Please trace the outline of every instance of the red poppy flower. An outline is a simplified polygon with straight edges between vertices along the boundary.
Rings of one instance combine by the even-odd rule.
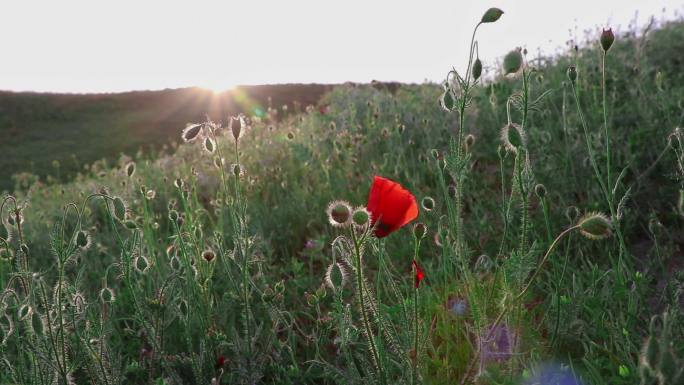
[[[415,273],[415,277],[414,284],[415,288],[418,288],[420,286],[420,282],[424,279],[425,276],[424,273],[415,260],[413,260],[412,263],[413,268]]]
[[[215,368],[218,369],[222,368],[224,366],[226,358],[225,360],[225,357],[222,355],[218,357],[217,358],[215,365]]]
[[[388,179],[377,176],[375,176],[369,195],[366,207],[371,214],[371,225],[375,225],[375,234],[379,239],[386,236],[415,219],[418,215],[418,208],[415,197],[407,190],[397,183]]]

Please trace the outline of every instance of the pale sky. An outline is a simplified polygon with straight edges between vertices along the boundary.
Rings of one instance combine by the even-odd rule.
[[[626,30],[638,10],[637,24],[644,25],[650,17],[672,19],[684,12],[684,0],[493,0],[489,1],[439,0],[290,0],[163,1],[137,0],[1,0],[0,8],[0,90],[67,92],[111,92],[196,86],[225,90],[233,85],[298,82],[337,83],[346,81],[367,82],[373,80],[410,82],[441,81],[452,66],[462,70],[467,62],[467,51],[472,29],[486,9],[495,5],[506,12],[497,23],[484,25],[478,31],[479,51],[486,68],[515,46],[526,46],[531,53],[557,51],[575,34],[582,39],[586,28],[611,26],[616,30]]]

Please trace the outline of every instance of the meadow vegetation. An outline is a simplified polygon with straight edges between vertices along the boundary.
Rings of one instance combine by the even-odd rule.
[[[500,63],[482,63],[477,56],[477,29],[497,27],[500,11],[490,8],[474,30],[467,69],[449,71],[444,84],[405,85],[392,92],[369,86],[338,86],[317,104],[282,119],[283,108],[268,108],[262,117],[241,115],[179,126],[171,155],[122,157],[116,162],[96,161],[66,183],[44,182],[32,174],[19,176],[14,194],[2,199],[0,235],[0,384],[253,384],[257,383],[390,384],[684,384],[684,262],[682,258],[684,211],[684,130],[684,81],[680,52],[684,52],[684,22],[672,21],[621,32],[590,31],[583,41],[571,42],[565,54],[547,58],[513,47]],[[401,210],[396,229],[384,227],[393,210]],[[377,175],[399,183],[403,188],[378,186]],[[411,213],[409,195],[415,197],[417,219]]]

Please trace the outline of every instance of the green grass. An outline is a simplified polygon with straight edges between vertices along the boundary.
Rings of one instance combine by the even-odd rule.
[[[485,63],[486,82],[462,83],[451,113],[439,106],[445,89],[433,84],[402,86],[392,92],[368,86],[338,86],[324,96],[325,114],[314,108],[281,120],[272,110],[260,119],[253,118],[236,146],[227,121],[207,124],[203,132],[218,145],[212,154],[203,149],[200,139],[174,147],[166,154],[137,154],[134,175],[127,175],[131,158],[91,163],[67,183],[29,183],[5,200],[1,213],[5,227],[12,229],[12,240],[0,249],[15,258],[0,263],[0,341],[0,383],[188,384],[315,383],[518,384],[530,380],[555,383],[541,374],[581,378],[583,384],[680,384],[684,354],[682,226],[684,220],[680,195],[684,188],[684,133],[675,130],[684,120],[684,80],[678,53],[684,51],[684,23],[667,23],[643,36],[636,30],[619,36],[606,56],[605,111],[598,33],[577,50],[554,58],[527,58],[517,74],[503,77],[497,63]],[[433,197],[435,208],[421,210],[417,221],[427,224],[427,235],[418,244],[410,225],[383,239],[366,236],[368,229],[333,228],[324,212],[331,201],[340,199],[364,206],[374,174],[400,182],[420,201]],[[502,147],[501,129],[509,123],[520,125],[526,140],[510,140],[516,151]],[[416,259],[427,277],[416,290],[411,262]],[[571,64],[577,67],[576,97],[566,71]],[[234,162],[243,165],[244,175],[234,176]],[[86,232],[91,242],[88,248],[78,248]],[[183,123],[171,130],[179,141]],[[18,227],[15,209],[25,218]],[[496,22],[478,27],[497,29]]]

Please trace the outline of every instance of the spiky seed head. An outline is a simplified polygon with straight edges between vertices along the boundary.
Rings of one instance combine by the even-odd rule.
[[[514,154],[518,154],[518,149],[524,148],[526,141],[526,137],[524,132],[521,127],[517,124],[513,123],[509,123],[501,129],[501,139],[506,150]]]
[[[577,70],[575,66],[569,66],[567,70],[567,76],[570,81],[574,84],[577,78]]]
[[[115,217],[121,221],[125,220],[126,212],[126,206],[122,198],[118,197],[114,197],[113,200],[113,213]]]
[[[88,248],[90,246],[91,242],[89,234],[85,231],[81,230],[77,232],[76,237],[76,244],[80,249],[84,250]]]
[[[215,260],[216,254],[210,249],[206,249],[208,250],[204,250],[202,254],[202,258],[207,262],[211,262]]]
[[[99,293],[100,299],[103,303],[111,303],[115,302],[116,298],[114,291],[108,287],[105,286]]]
[[[333,290],[339,290],[343,288],[347,282],[349,277],[349,272],[347,266],[343,263],[338,261],[330,264],[326,271],[324,280],[326,285]]]
[[[612,226],[611,222],[607,216],[601,213],[586,213],[578,222],[580,233],[586,237],[593,240],[598,240],[607,238],[612,235]]]
[[[544,199],[544,198],[546,194],[546,189],[544,185],[542,184],[536,184],[534,188],[535,193],[538,197],[540,199]]]
[[[126,164],[125,169],[126,174],[129,178],[133,176],[135,173],[136,169],[136,165],[134,162],[130,162]]]
[[[610,29],[603,29],[600,38],[600,43],[602,48],[604,52],[606,52],[610,49],[614,42],[615,38],[614,34],[613,33],[612,28],[608,28]]]
[[[483,15],[481,19],[481,23],[491,23],[496,22],[504,13],[501,9],[493,7],[487,10]]]
[[[364,207],[359,207],[354,210],[354,211],[352,215],[352,220],[354,224],[358,227],[364,227],[368,225],[370,221],[370,214],[368,210]]]
[[[428,196],[425,196],[421,201],[421,205],[424,210],[428,212],[432,211],[435,207],[435,202],[433,198]]]
[[[504,75],[512,74],[516,73],[521,69],[523,61],[523,57],[520,48],[516,48],[508,53],[504,58],[503,65]]]
[[[483,66],[481,61],[478,56],[473,64],[472,69],[473,79],[477,81],[480,77],[482,73]]]
[[[417,222],[413,227],[413,234],[417,240],[421,240],[426,236],[427,232],[427,226],[422,222]]]
[[[329,205],[326,211],[328,216],[329,221],[333,226],[338,227],[345,227],[349,225],[351,220],[352,212],[351,207],[348,202],[344,201],[332,201]]]
[[[211,154],[215,152],[216,147],[215,143],[213,139],[209,137],[206,137],[203,141],[203,149],[207,152]]]
[[[200,124],[191,124],[187,125],[185,129],[182,131],[182,135],[181,136],[184,142],[191,142],[198,138],[199,137],[201,133],[203,128],[203,124],[199,123]]]

